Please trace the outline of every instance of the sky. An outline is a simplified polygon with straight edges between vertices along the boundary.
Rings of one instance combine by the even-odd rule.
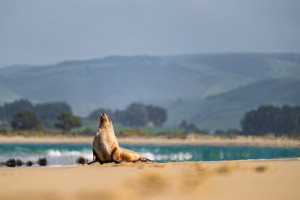
[[[66,60],[83,60],[114,55],[150,55],[155,56],[206,53],[251,52],[300,52],[300,0],[294,0],[149,0],[5,0],[0,0],[0,67],[19,64],[42,65],[54,64]]]

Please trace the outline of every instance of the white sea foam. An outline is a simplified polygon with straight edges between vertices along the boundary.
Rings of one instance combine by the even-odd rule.
[[[65,156],[90,156],[88,155],[92,153],[90,152],[84,151],[80,152],[82,151],[68,151],[52,150],[48,150],[47,153],[48,156],[58,157]]]
[[[189,153],[184,153],[182,152],[170,154],[154,154],[150,152],[144,152],[139,154],[143,155],[142,156],[147,158],[151,160],[162,161],[168,160],[177,161],[184,161],[191,160],[193,156]]]
[[[57,150],[48,150],[47,153],[47,155],[55,157],[56,156],[62,156],[62,155],[61,151]]]
[[[80,157],[83,157],[89,161],[93,160],[92,159],[92,152],[87,150],[80,151],[72,150],[59,150],[51,149],[46,152],[46,157],[48,161],[49,164],[53,166],[54,165],[72,165],[76,164],[76,160]]]
[[[221,150],[219,153],[219,157],[220,159],[224,159],[224,152]]]

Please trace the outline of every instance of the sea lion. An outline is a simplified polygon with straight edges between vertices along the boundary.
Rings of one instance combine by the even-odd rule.
[[[114,130],[112,122],[108,116],[104,113],[102,113],[100,118],[99,127],[99,128],[94,138],[93,143],[93,161],[88,164],[90,164],[96,162],[100,162],[101,164],[109,162],[112,162],[119,163],[124,161],[129,162],[144,161],[142,162],[150,161],[152,161],[148,159],[143,157],[139,154],[133,151],[119,147],[119,144],[114,132]]]

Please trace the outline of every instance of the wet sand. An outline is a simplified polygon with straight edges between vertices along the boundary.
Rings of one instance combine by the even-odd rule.
[[[293,159],[263,160],[225,161],[195,162],[161,163],[131,163],[95,165],[86,165],[55,167],[30,167],[8,168],[0,168],[0,199],[59,199],[63,200],[80,199],[118,199],[122,200],[131,199],[229,199],[256,199],[286,199],[293,200],[300,199],[300,158]]]
[[[271,138],[253,137],[239,136],[235,138],[224,138],[213,136],[202,136],[197,138],[193,137],[188,137],[185,139],[169,139],[162,137],[146,137],[148,138],[138,137],[118,138],[119,144],[147,144],[170,145],[241,145],[264,146],[279,146],[300,147],[300,140],[294,140],[286,138]],[[93,138],[95,136],[85,137],[66,137],[62,136],[54,137],[24,137],[20,136],[14,137],[10,137],[0,136],[0,144],[7,143],[81,143],[92,144]]]

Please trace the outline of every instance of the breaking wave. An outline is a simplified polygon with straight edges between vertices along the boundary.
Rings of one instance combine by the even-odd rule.
[[[130,149],[137,152],[148,159],[160,162],[193,161],[231,160],[244,159],[256,159],[279,158],[283,158],[300,157],[300,148],[284,147],[263,147],[241,146],[182,146],[184,145],[178,146],[148,145],[122,145],[125,149]],[[92,144],[0,144],[0,165],[9,159],[19,159],[25,162],[30,161],[37,162],[39,158],[46,158],[48,162],[48,166],[75,165],[78,158],[83,157],[89,161],[92,161]]]
[[[139,154],[143,155],[142,156],[147,158],[151,160],[160,161],[187,161],[192,160],[193,157],[191,153],[183,153],[183,152],[168,154],[156,154],[149,152],[144,152]]]
[[[51,149],[49,150],[48,150],[45,157],[47,158],[50,165],[72,165],[76,164],[76,160],[80,157],[83,157],[90,161],[92,160],[92,152],[90,149],[89,151],[87,150],[80,151],[76,150],[57,150]]]

